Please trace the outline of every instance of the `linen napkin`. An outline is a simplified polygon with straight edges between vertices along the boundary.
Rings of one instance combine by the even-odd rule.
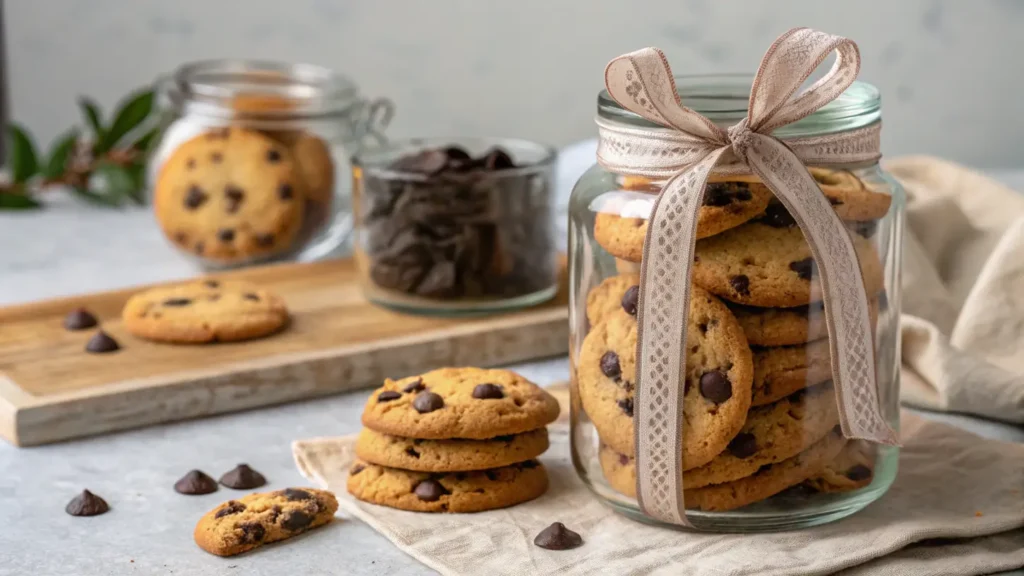
[[[931,157],[906,157],[886,162],[884,167],[902,183],[908,192],[907,221],[904,246],[902,311],[903,365],[901,399],[906,404],[934,410],[969,413],[1016,423],[1024,423],[1024,196],[965,167]]]
[[[347,471],[354,458],[355,436],[294,441],[292,450],[299,470],[307,479],[335,492],[343,512],[369,524],[405,552],[443,575],[509,574],[528,575],[683,574],[701,576],[794,575],[842,574],[846,576],[883,574],[967,576],[1024,567],[1024,445],[987,440],[956,428],[926,420],[909,413],[903,413],[900,470],[895,484],[884,497],[857,514],[839,522],[806,530],[758,535],[687,533],[638,523],[616,513],[599,502],[579,480],[570,462],[566,415],[550,427],[551,447],[541,459],[550,474],[551,489],[537,500],[507,509],[473,514],[426,514],[402,511],[360,502],[346,492]],[[532,545],[535,535],[555,520],[582,534],[585,545],[575,550],[552,552]],[[554,391],[566,407],[566,390],[562,387]]]

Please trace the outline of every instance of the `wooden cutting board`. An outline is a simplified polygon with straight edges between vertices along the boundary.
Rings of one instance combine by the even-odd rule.
[[[144,287],[0,308],[0,435],[15,445],[29,446],[106,432],[276,404],[379,385],[385,377],[400,377],[442,366],[492,366],[567,353],[568,345],[568,300],[564,281],[557,298],[546,304],[509,314],[459,319],[405,315],[368,303],[361,295],[352,260],[304,264],[285,264],[240,270],[212,276],[253,281],[283,296],[293,316],[288,329],[271,337],[246,342],[203,345],[171,345],[148,342],[131,336],[121,326],[120,311],[127,298]],[[62,328],[63,316],[78,306],[96,313],[103,328],[123,345],[120,351],[109,354],[86,354],[83,346],[96,329],[70,332]]]

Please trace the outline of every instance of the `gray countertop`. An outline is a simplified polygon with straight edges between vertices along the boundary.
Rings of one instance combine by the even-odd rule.
[[[0,443],[0,576],[32,574],[116,575],[123,574],[305,574],[422,574],[431,572],[359,521],[343,520],[279,546],[270,546],[236,558],[221,559],[204,553],[191,540],[196,519],[219,502],[243,493],[224,488],[211,495],[188,497],[173,492],[172,484],[189,469],[198,468],[215,477],[242,461],[250,464],[269,478],[268,490],[306,484],[291,461],[290,444],[293,439],[356,433],[365,393],[360,392],[259,410],[154,427],[24,450]],[[31,213],[0,213],[0,292],[0,305],[186,277],[195,271],[167,249],[145,211],[84,208],[59,198],[49,210]],[[63,513],[64,504],[85,487],[106,498],[113,510],[97,518],[75,518]],[[1024,430],[962,416],[930,415],[992,437],[1024,442]],[[513,367],[543,385],[568,378],[567,360],[561,358]],[[1024,182],[1019,172],[1004,178],[1016,185]]]

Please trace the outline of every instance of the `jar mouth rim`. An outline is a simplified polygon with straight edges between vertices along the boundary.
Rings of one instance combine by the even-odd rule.
[[[740,73],[724,74],[678,75],[674,77],[677,91],[683,104],[724,127],[732,126],[747,115],[750,89],[753,82],[753,75]],[[776,131],[776,135],[787,136],[825,134],[847,130],[868,125],[880,119],[881,113],[881,99],[879,90],[871,84],[857,79],[840,96],[805,118]],[[632,126],[664,128],[620,106],[604,88],[598,95],[598,116],[604,119],[622,122]]]
[[[189,62],[181,65],[170,75],[159,80],[173,104],[180,106],[191,103],[225,108],[235,117],[240,111],[232,109],[233,100],[238,96],[278,97],[287,102],[287,106],[246,111],[241,111],[244,115],[273,119],[327,115],[348,110],[359,98],[358,86],[351,78],[322,66],[304,63],[289,63],[266,60],[232,59],[211,59]]]
[[[358,152],[352,156],[351,161],[354,167],[378,177],[406,180],[426,180],[430,177],[420,172],[393,169],[390,165],[397,155],[413,154],[419,151],[432,148],[444,148],[450,146],[458,146],[482,149],[503,148],[508,152],[527,151],[537,155],[537,159],[523,165],[490,173],[493,177],[518,176],[535,172],[553,166],[557,158],[557,150],[549,145],[524,139],[497,137],[418,137],[400,140],[392,140],[380,146]]]

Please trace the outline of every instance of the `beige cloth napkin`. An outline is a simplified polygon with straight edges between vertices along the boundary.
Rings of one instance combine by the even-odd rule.
[[[846,576],[892,574],[904,576],[985,574],[1024,566],[1024,446],[983,439],[967,432],[905,413],[902,424],[902,449],[898,479],[884,497],[861,512],[837,523],[800,531],[758,535],[695,534],[649,526],[629,520],[601,504],[578,479],[570,461],[566,423],[551,426],[551,448],[541,459],[552,477],[549,492],[535,501],[507,509],[473,514],[419,514],[363,503],[351,497],[344,486],[353,455],[355,436],[295,441],[292,449],[299,470],[306,478],[337,493],[342,511],[369,524],[405,552],[444,575],[534,575],[681,574],[701,576],[810,575],[840,573]],[[555,520],[581,533],[586,545],[573,551],[552,552],[533,546],[534,535]]]
[[[903,364],[901,400],[908,404],[934,410],[969,413],[1024,424],[1024,195],[959,165],[928,157],[907,157],[885,162],[885,166],[905,187],[908,193],[907,224],[904,247],[902,312]]]

